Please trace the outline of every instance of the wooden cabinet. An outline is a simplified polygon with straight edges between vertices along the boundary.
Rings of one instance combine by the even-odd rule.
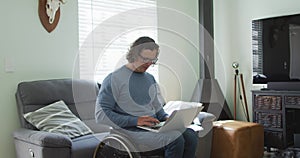
[[[264,127],[264,143],[266,147],[269,147],[283,149],[293,146],[294,142],[294,133],[300,133],[300,118],[300,91],[281,91],[263,90],[261,91],[252,91],[253,107],[253,122],[261,123]]]

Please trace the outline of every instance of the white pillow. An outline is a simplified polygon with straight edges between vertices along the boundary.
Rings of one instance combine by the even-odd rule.
[[[73,138],[93,133],[89,127],[77,117],[74,115],[63,101],[59,101],[52,104],[46,106],[35,111],[24,114],[24,118],[30,123],[38,129],[42,131],[44,131],[62,134],[67,136],[71,138]]]

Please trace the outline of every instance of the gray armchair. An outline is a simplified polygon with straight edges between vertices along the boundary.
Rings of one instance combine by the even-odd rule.
[[[40,158],[92,158],[94,150],[101,140],[104,137],[109,134],[109,127],[107,126],[96,124],[94,117],[95,104],[98,91],[98,86],[96,83],[83,80],[65,79],[56,79],[52,80],[45,80],[39,81],[23,82],[18,85],[16,95],[19,119],[20,119],[21,128],[13,132],[13,135],[15,143],[16,153],[18,158],[31,158],[35,157]],[[23,114],[36,110],[59,100],[63,100],[72,112],[84,122],[95,134],[87,135],[72,139],[64,135],[40,131],[38,130],[24,119]]]
[[[14,142],[15,142],[16,154],[18,158],[68,158],[92,158],[95,149],[102,139],[108,135],[109,135],[110,127],[104,125],[96,124],[94,116],[96,98],[100,87],[95,82],[76,79],[53,79],[51,80],[44,80],[25,82],[18,84],[16,95],[19,119],[20,119],[21,128],[13,132]],[[63,100],[71,111],[95,133],[93,134],[86,135],[72,139],[64,135],[41,131],[40,131],[24,119],[23,114],[34,111],[59,100]],[[197,152],[197,158],[209,158],[210,154],[212,129],[212,123],[215,119],[215,116],[208,113],[202,112],[197,116],[205,129],[199,133],[199,144]]]

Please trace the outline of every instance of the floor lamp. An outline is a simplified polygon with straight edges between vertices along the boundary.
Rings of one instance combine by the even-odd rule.
[[[243,74],[239,73],[239,63],[235,62],[233,62],[232,65],[235,71],[234,80],[234,119],[236,120],[237,101],[237,88],[239,91],[239,100],[241,101],[242,105],[246,111],[246,118],[248,122],[250,122],[248,109],[246,97],[244,83],[243,78]],[[242,90],[242,94],[241,96],[241,92]]]

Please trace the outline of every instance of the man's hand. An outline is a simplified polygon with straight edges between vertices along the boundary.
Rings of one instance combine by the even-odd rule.
[[[139,119],[138,120],[137,125],[142,126],[152,126],[161,122],[155,118],[154,118],[150,116],[141,116],[137,118]]]

